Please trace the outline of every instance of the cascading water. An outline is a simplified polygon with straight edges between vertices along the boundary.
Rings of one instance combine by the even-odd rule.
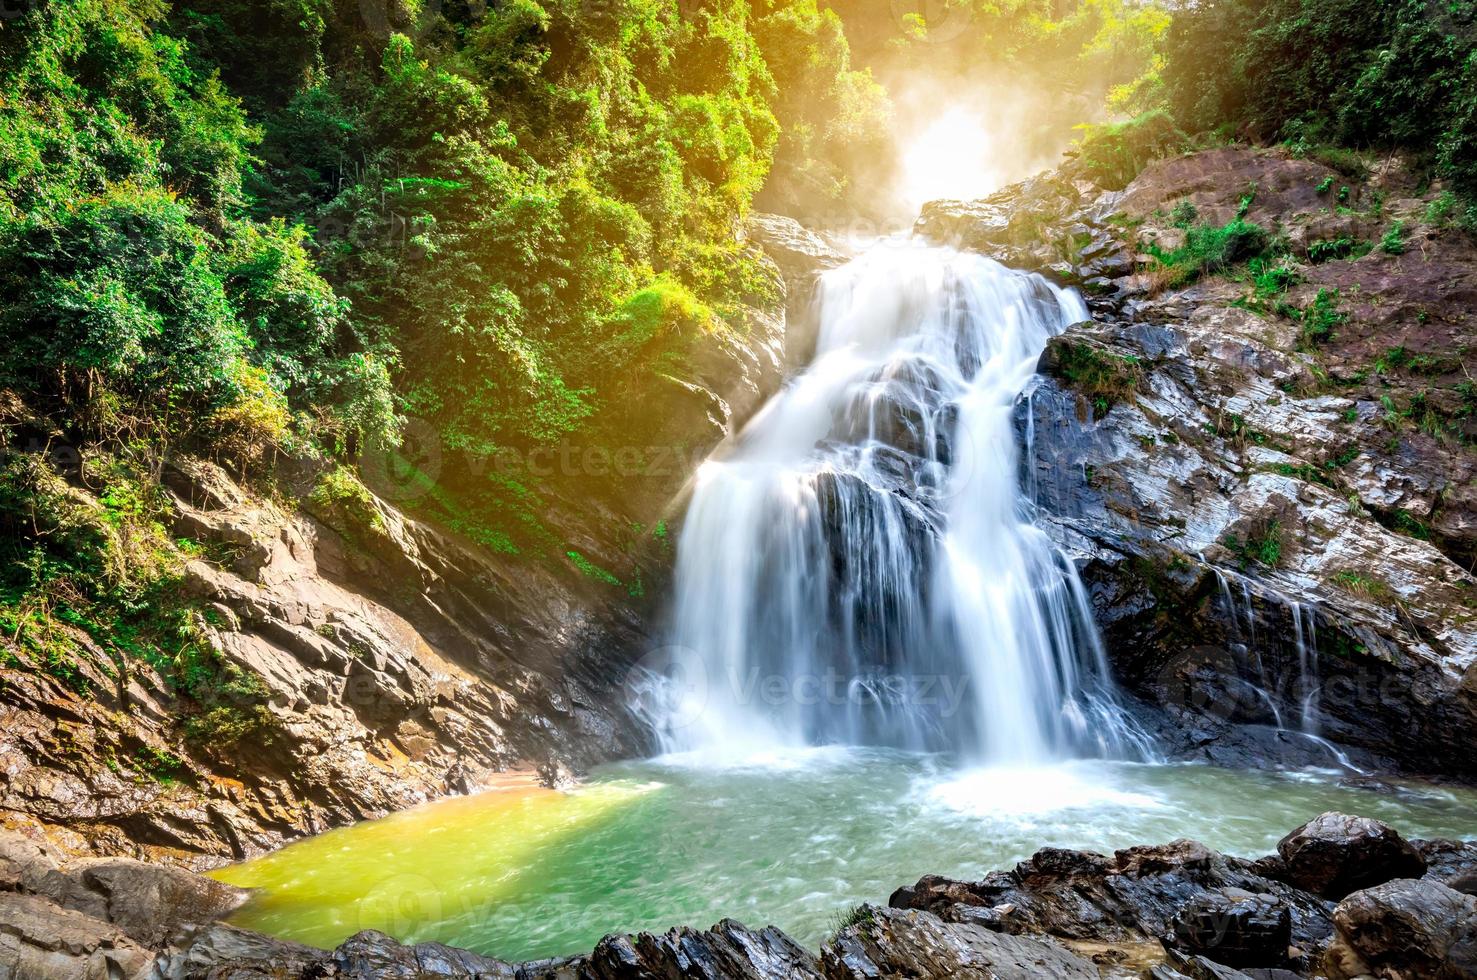
[[[820,330],[815,358],[747,427],[732,454],[701,467],[679,541],[672,637],[684,682],[666,685],[644,706],[666,750],[735,749],[838,743],[955,750],[977,761],[1023,763],[1077,755],[1142,756],[1148,744],[1115,698],[1087,601],[1075,570],[1031,519],[1031,503],[1021,492],[1013,409],[1049,337],[1089,315],[1079,296],[985,258],[890,240],[823,278],[819,298]]]

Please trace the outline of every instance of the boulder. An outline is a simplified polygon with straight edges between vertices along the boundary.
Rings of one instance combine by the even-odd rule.
[[[1426,878],[1439,881],[1460,892],[1477,896],[1477,843],[1444,839],[1411,841],[1427,862]]]
[[[119,929],[101,920],[74,910],[62,908],[44,897],[14,893],[0,893],[0,976],[7,980],[129,980],[143,976],[153,962],[154,954],[135,943]]]
[[[365,930],[352,936],[337,948],[331,957],[341,976],[358,980],[409,980],[430,976],[481,978],[488,980],[515,977],[514,968],[506,963],[463,950],[451,948],[438,943],[403,945],[388,935],[372,930]]]
[[[1477,897],[1463,894],[1437,881],[1399,879],[1351,894],[1334,910],[1335,937],[1325,956],[1324,967],[1331,980],[1351,980],[1368,976],[1406,980],[1454,980],[1477,977]]]
[[[1399,878],[1419,878],[1426,873],[1426,862],[1418,850],[1391,827],[1374,819],[1327,812],[1290,833],[1278,843],[1278,852],[1284,863],[1283,879],[1298,888],[1332,900],[1340,899],[1352,892]]]
[[[218,923],[205,928],[190,938],[187,943],[160,956],[155,966],[155,976],[164,980],[194,980],[200,978],[230,977],[234,980],[254,980],[258,977],[291,978],[305,975],[322,976],[326,973],[330,954],[318,949]]]
[[[1287,961],[1292,932],[1292,916],[1288,905],[1275,897],[1233,890],[1223,892],[1203,895],[1189,902],[1172,920],[1166,943],[1193,955],[1203,955],[1223,964],[1235,967],[1271,967]]]
[[[1000,934],[973,924],[946,922],[929,912],[865,906],[859,910],[858,921],[840,931],[822,950],[822,970],[827,980],[870,980],[881,977],[938,978],[962,978],[966,980],[1097,980],[1100,971],[1092,963],[1048,939]]]
[[[1070,941],[1101,943],[1158,943],[1181,913],[1201,901],[1220,901],[1231,895],[1279,905],[1287,911],[1289,934],[1275,933],[1285,955],[1289,941],[1306,950],[1321,949],[1331,932],[1329,903],[1266,877],[1261,865],[1222,855],[1197,842],[1183,840],[1164,845],[1131,847],[1109,856],[1052,848],[1044,849],[1009,871],[997,871],[974,883],[929,876],[891,896],[892,906],[928,910],[948,921],[965,922],[1012,934],[1041,933]]]
[[[776,214],[756,212],[749,216],[744,226],[744,236],[763,250],[775,263],[788,281],[800,281],[814,276],[820,272],[844,264],[847,258],[813,232],[792,218]]]
[[[71,875],[79,879],[101,902],[105,919],[142,945],[157,949],[172,940],[181,930],[210,923],[239,907],[248,897],[247,891],[177,868],[149,864],[126,859],[105,859],[68,869]]]
[[[580,965],[580,975],[606,980],[644,980],[649,977],[688,977],[733,980],[811,980],[820,976],[816,957],[774,926],[754,931],[731,919],[725,919],[706,932],[683,927],[658,935],[643,933],[633,936],[606,936]],[[574,965],[557,963],[540,975],[556,975]]]

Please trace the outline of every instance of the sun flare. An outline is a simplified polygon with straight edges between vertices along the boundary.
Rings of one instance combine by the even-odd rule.
[[[968,109],[952,107],[922,129],[904,156],[904,188],[909,203],[916,208],[927,201],[947,198],[960,199],[984,196],[999,187],[997,168],[993,163],[996,147],[982,116]]]

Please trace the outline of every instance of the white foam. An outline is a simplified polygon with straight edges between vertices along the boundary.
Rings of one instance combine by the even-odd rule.
[[[1163,800],[1147,793],[1117,789],[1106,767],[1088,764],[1071,763],[1062,765],[1023,767],[992,767],[965,771],[924,788],[924,799],[959,813],[982,818],[1034,818],[1069,810],[1089,808],[1117,808],[1133,810],[1156,810],[1165,808]]]

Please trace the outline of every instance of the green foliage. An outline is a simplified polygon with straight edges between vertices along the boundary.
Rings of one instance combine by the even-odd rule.
[[[1166,250],[1151,243],[1146,250],[1156,259],[1163,274],[1165,286],[1173,287],[1188,283],[1204,275],[1224,272],[1237,264],[1264,256],[1272,245],[1265,229],[1238,216],[1222,226],[1201,223],[1185,226],[1185,242],[1177,248]],[[1190,221],[1195,219],[1192,211],[1188,216],[1177,220]]]
[[[1335,239],[1325,239],[1317,240],[1309,244],[1307,252],[1309,260],[1315,264],[1355,256],[1361,244],[1350,236],[1346,235]]]
[[[248,344],[218,278],[212,273],[205,235],[191,223],[187,209],[162,192],[125,188],[52,214],[34,214],[0,231],[0,342],[6,346],[3,382],[33,396],[57,395],[69,407],[81,412],[99,387],[144,399],[164,390],[189,403],[210,408],[229,401],[234,395],[231,367],[244,359]]]
[[[1297,150],[1309,152],[1322,145],[1402,147],[1424,156],[1436,174],[1451,179],[1464,194],[1477,192],[1477,8],[1467,0],[1444,3],[1408,0],[1370,5],[1359,0],[1229,0],[1186,7],[1178,13],[1165,39],[1162,78],[1169,109],[1180,124],[1190,131],[1208,131],[1227,125],[1264,140],[1287,140]],[[1352,176],[1361,176],[1362,162],[1324,160]]]
[[[1394,598],[1393,589],[1384,581],[1376,577],[1349,569],[1336,572],[1331,576],[1330,581],[1340,588],[1353,594],[1367,597],[1379,601],[1389,601]]]
[[[1392,525],[1395,530],[1410,537],[1425,541],[1430,539],[1430,531],[1426,524],[1407,510],[1401,509],[1396,511],[1392,519]]]
[[[1275,568],[1281,563],[1284,544],[1284,533],[1279,521],[1274,519],[1263,522],[1240,537],[1229,536],[1221,543],[1239,558],[1242,569],[1254,562],[1268,568]]]
[[[843,912],[835,913],[832,920],[833,934],[838,933],[846,929],[866,926],[875,921],[876,917],[875,909],[872,905],[862,904]]]
[[[1405,227],[1403,222],[1396,220],[1382,237],[1379,246],[1382,252],[1392,255],[1400,255],[1406,251],[1405,236]]]
[[[504,4],[340,4],[324,0],[191,0],[174,4],[82,0],[32,5],[0,26],[0,382],[82,442],[183,447],[257,470],[280,453],[348,459],[367,447],[392,455],[409,414],[429,424],[443,452],[468,464],[444,467],[422,506],[506,551],[533,534],[532,505],[485,475],[489,459],[625,432],[651,385],[684,366],[691,346],[706,333],[744,330],[745,304],[775,299],[776,283],[733,232],[776,163],[804,194],[840,194],[846,153],[880,152],[887,98],[867,71],[854,66],[840,16],[812,0],[721,1],[694,8],[669,0],[591,6],[570,0],[518,0]]]
[[[1188,144],[1186,136],[1178,129],[1170,115],[1162,110],[1152,110],[1127,121],[1081,126],[1082,135],[1068,155],[1075,158],[1086,176],[1110,191],[1123,189],[1152,161],[1184,150]]]
[[[1275,297],[1303,281],[1302,274],[1284,258],[1275,258],[1264,256],[1255,256],[1247,263],[1256,298],[1265,300]]]
[[[1477,234],[1477,201],[1464,201],[1452,191],[1447,190],[1438,195],[1428,204],[1425,215],[1426,222],[1437,227],[1458,227],[1472,234]]]
[[[1310,348],[1331,338],[1336,328],[1347,319],[1347,314],[1338,309],[1339,291],[1335,289],[1320,288],[1313,302],[1301,310],[1288,310],[1290,314],[1302,324],[1300,334],[1302,343],[1305,348]]]

